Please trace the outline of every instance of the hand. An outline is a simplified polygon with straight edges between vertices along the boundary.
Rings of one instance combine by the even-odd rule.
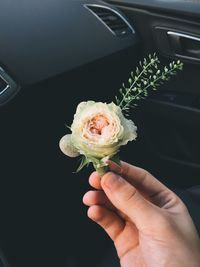
[[[122,162],[120,167],[112,161],[108,161],[111,172],[109,172],[101,178],[95,171],[89,178],[90,184],[98,191],[90,191],[86,193],[83,199],[84,204],[90,206],[88,210],[88,216],[103,228],[114,242],[120,261],[122,267],[200,267],[200,244],[198,235],[194,225],[186,207],[176,194],[171,191],[148,172],[140,168]]]

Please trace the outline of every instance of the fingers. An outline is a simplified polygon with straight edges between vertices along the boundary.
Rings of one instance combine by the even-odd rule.
[[[150,173],[143,169],[129,164],[125,162],[121,162],[121,166],[120,166],[113,162],[109,160],[108,162],[110,170],[121,175],[122,176],[140,191],[146,194],[150,197],[155,196],[160,193],[167,190],[170,191],[167,187],[160,182],[152,175]]]
[[[134,222],[138,229],[146,225],[148,226],[149,218],[152,220],[156,219],[158,214],[158,208],[149,202],[137,191],[135,187],[119,176],[111,172],[109,172],[102,177],[101,181],[101,185],[104,191],[108,198],[115,207],[130,218],[132,222]]]
[[[101,177],[96,171],[92,173],[89,178],[89,184],[93,187],[98,190],[102,190],[101,183]]]
[[[124,177],[127,181],[137,188],[140,191],[144,193],[150,197],[152,197],[156,198],[162,192],[167,190],[171,192],[167,187],[160,182],[152,175],[150,173],[143,169],[129,164],[124,162],[121,162],[121,166],[118,165],[112,161],[108,160],[109,168],[112,171],[119,174]],[[96,189],[100,190],[102,189],[101,184],[101,178],[97,172],[93,172],[90,176],[89,181],[90,185]]]
[[[144,169],[134,166],[124,162],[121,162],[121,166],[120,166],[113,162],[109,160],[108,162],[110,170],[121,175],[141,193],[147,199],[157,206],[161,208],[170,209],[174,204],[174,208],[181,200],[170,190]],[[90,185],[96,189],[102,190],[101,183],[101,178],[96,171],[90,175],[89,181]]]
[[[94,205],[95,206],[91,206],[88,210],[88,217],[100,225],[107,233],[114,242],[116,239],[123,230],[125,226],[124,222],[113,212],[105,208],[105,207]]]
[[[87,206],[99,205],[104,206],[111,210],[115,210],[115,208],[111,203],[103,191],[88,191],[83,197],[83,203]]]

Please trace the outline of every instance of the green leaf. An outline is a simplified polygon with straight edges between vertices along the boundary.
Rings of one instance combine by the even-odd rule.
[[[91,160],[88,160],[84,155],[83,157],[82,155],[80,164],[76,171],[76,173],[77,173],[83,169],[84,167],[89,165],[90,161]]]

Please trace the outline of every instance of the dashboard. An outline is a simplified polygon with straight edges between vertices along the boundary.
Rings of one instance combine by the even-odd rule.
[[[200,9],[200,0],[173,0],[169,1],[163,0],[109,0],[105,1],[91,0],[40,0],[28,1],[21,0],[15,1],[1,0],[0,19],[0,106],[7,102],[10,98],[14,96],[21,86],[31,85],[66,72],[81,66],[112,54],[137,44],[139,40],[134,28],[134,23],[129,21],[127,17],[123,12],[121,8],[123,6],[128,7],[152,9],[158,9],[167,12],[170,8],[170,12],[175,11],[189,16],[193,16],[199,19]]]
[[[67,71],[74,68],[123,49],[135,43],[136,39],[135,33],[124,38],[118,38],[108,30],[108,28],[84,5],[91,4],[107,5],[100,1],[55,0],[42,0],[26,1],[22,0],[16,1],[1,1],[0,16],[0,33],[1,37],[0,50],[0,66],[4,68],[13,78],[21,84],[32,84]]]

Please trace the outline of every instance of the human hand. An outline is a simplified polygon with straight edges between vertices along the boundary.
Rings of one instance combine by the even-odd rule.
[[[122,162],[121,167],[109,160],[110,171],[101,178],[95,171],[89,178],[90,184],[98,191],[90,191],[86,193],[83,199],[84,204],[90,206],[88,210],[88,216],[103,228],[114,242],[120,261],[122,267],[161,267],[165,266],[170,267],[200,267],[200,241],[195,227],[184,203],[179,199],[177,195],[170,190],[149,173],[145,170]]]

